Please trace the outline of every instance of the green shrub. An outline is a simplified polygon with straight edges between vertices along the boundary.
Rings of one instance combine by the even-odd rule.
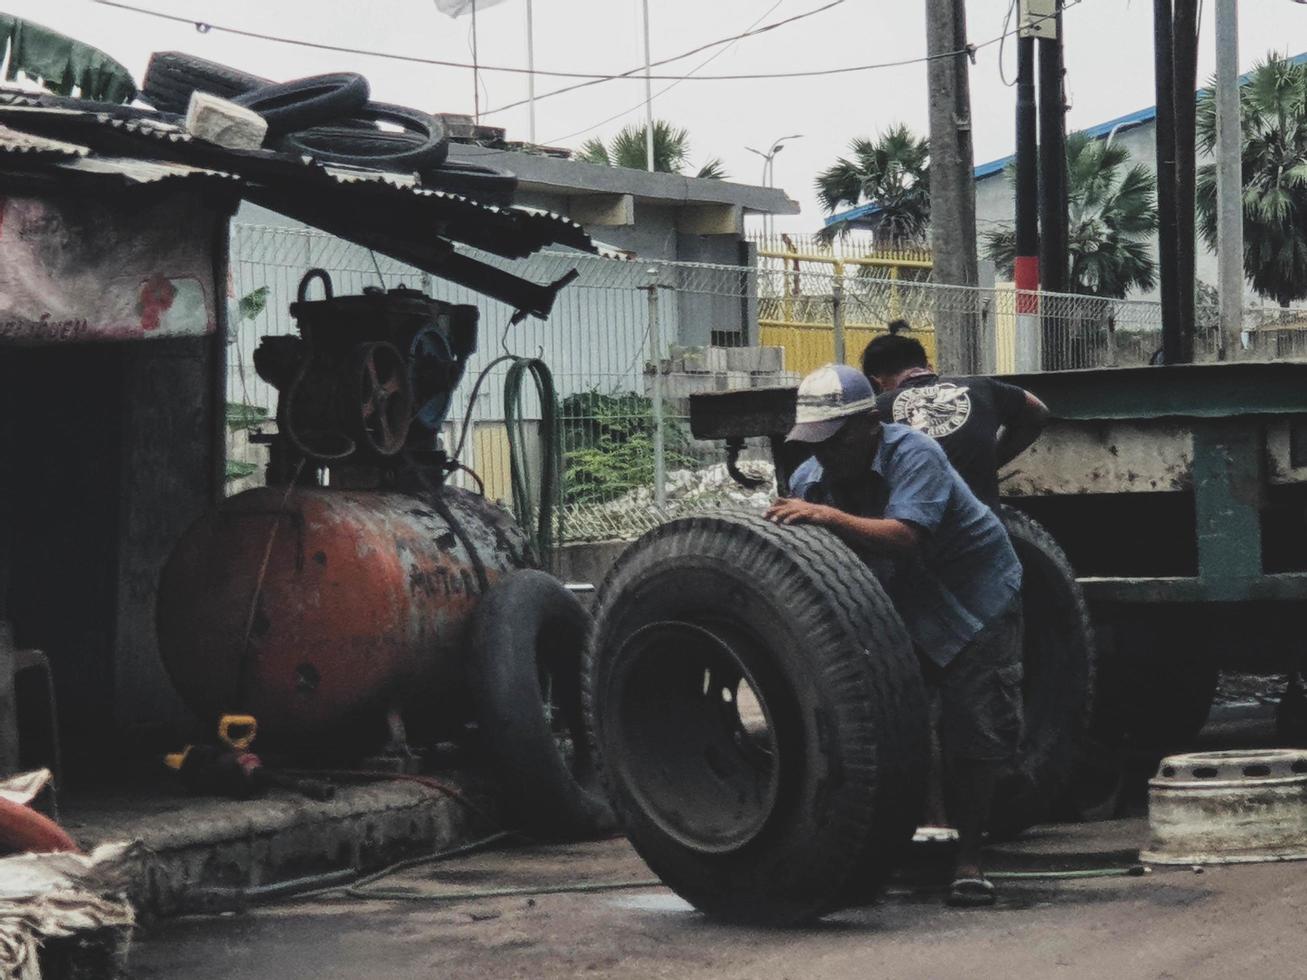
[[[651,487],[654,481],[653,422],[651,399],[633,392],[605,393],[592,389],[562,399],[559,416],[564,457],[563,498],[567,505],[603,503],[617,498],[638,487]],[[667,469],[693,467],[696,461],[684,451],[689,447],[688,433],[680,421],[664,419],[664,450]]]

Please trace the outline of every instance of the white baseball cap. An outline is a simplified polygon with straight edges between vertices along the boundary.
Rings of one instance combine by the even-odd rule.
[[[831,438],[849,418],[869,412],[875,408],[876,398],[870,382],[859,370],[846,365],[828,364],[808,374],[801,382],[798,390],[796,406],[796,423],[786,437],[786,441],[817,443]]]

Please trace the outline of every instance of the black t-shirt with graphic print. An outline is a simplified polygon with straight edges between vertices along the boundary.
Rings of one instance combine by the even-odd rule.
[[[904,424],[927,434],[939,441],[949,460],[978,498],[995,510],[1000,505],[997,474],[996,441],[1000,428],[1013,422],[1025,404],[1024,389],[990,378],[978,377],[941,377],[928,373],[909,377],[900,388],[877,397],[877,406],[883,421]]]

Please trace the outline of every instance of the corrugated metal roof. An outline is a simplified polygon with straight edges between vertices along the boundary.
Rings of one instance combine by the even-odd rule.
[[[452,243],[463,243],[508,259],[524,258],[547,246],[561,245],[592,253],[598,250],[580,225],[559,215],[483,204],[466,197],[424,187],[409,175],[324,165],[310,158],[265,151],[234,151],[191,136],[170,120],[137,115],[135,109],[81,110],[67,104],[31,105],[32,100],[0,96],[0,122],[20,129],[34,141],[75,147],[83,154],[42,161],[25,159],[13,170],[31,173],[35,164],[75,179],[119,178],[130,185],[148,185],[170,180],[220,180],[254,202],[507,302],[519,311],[545,317],[569,276],[551,284],[537,284],[453,251]],[[0,171],[6,158],[0,154]]]
[[[65,159],[73,157],[84,157],[90,153],[89,148],[80,145],[28,134],[0,124],[0,153],[43,158],[52,158]]]
[[[240,178],[234,174],[177,163],[98,156],[59,161],[56,165],[58,169],[76,173],[95,174],[120,177],[131,184],[147,184],[179,179],[207,179],[234,182],[239,182]]]
[[[8,97],[0,103],[0,121],[36,133],[30,139],[62,142],[57,138],[75,134],[94,148],[98,138],[102,144],[92,159],[102,159],[102,153],[117,161],[109,167],[138,182],[155,181],[188,172],[166,168],[170,165],[238,177],[251,189],[257,184],[262,202],[275,209],[278,196],[298,197],[311,185],[323,192],[321,208],[328,208],[360,196],[409,210],[419,200],[422,214],[441,225],[446,236],[509,257],[524,257],[551,243],[563,244],[589,251],[594,247],[580,225],[560,215],[533,213],[483,204],[464,196],[423,187],[413,175],[375,171],[319,163],[311,158],[264,152],[234,151],[195,138],[172,122],[144,117],[124,118],[121,113],[80,110],[66,106],[32,105],[33,97]],[[137,148],[141,151],[131,157],[122,150]],[[140,166],[127,167],[127,159],[139,160]],[[106,172],[89,166],[82,172]],[[90,155],[83,145],[81,156]]]

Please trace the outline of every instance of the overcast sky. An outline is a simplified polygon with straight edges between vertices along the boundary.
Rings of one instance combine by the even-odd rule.
[[[690,129],[693,164],[718,155],[736,181],[759,183],[762,162],[744,147],[764,149],[777,137],[800,133],[776,158],[775,181],[803,206],[802,216],[777,219],[778,229],[812,230],[822,222],[812,177],[844,151],[850,139],[902,121],[926,133],[925,66],[914,65],[811,80],[683,81],[659,97],[667,82],[655,82],[655,114]],[[280,80],[342,69],[367,74],[375,98],[433,111],[472,112],[472,71],[339,53],[209,31],[83,0],[9,0],[5,9],[92,43],[119,59],[140,79],[151,50],[182,50]],[[183,15],[207,23],[300,40],[460,62],[470,61],[469,19],[442,16],[428,0],[123,0],[133,5]],[[925,54],[923,0],[846,0],[839,7],[736,44],[701,70],[703,74],[761,73],[887,62]],[[1088,126],[1153,104],[1152,5],[1148,0],[1084,0],[1065,15],[1071,129]],[[643,63],[640,0],[534,0],[537,69],[603,73],[627,71]],[[821,7],[827,0],[650,0],[653,58],[657,60],[748,28]],[[591,134],[609,138],[625,124],[643,119],[643,80],[621,80],[538,101],[537,134],[541,142],[576,147]],[[1000,79],[998,44],[981,49],[971,75],[977,164],[1012,151],[1014,92]],[[1270,49],[1296,54],[1307,49],[1307,7],[1287,0],[1242,0],[1240,62],[1244,71]],[[525,0],[506,0],[478,16],[479,57],[482,64],[524,67],[526,62]],[[1009,0],[968,0],[969,34],[977,45],[1000,35]],[[526,98],[526,77],[488,71],[482,74],[482,111]],[[510,138],[527,139],[528,115],[525,107],[485,115],[483,121],[508,128]],[[1200,79],[1213,72],[1212,0],[1206,0],[1200,55]],[[699,64],[711,51],[657,70],[679,74]],[[540,77],[537,96],[573,82]],[[1009,41],[1002,54],[1009,79],[1014,75],[1015,51]]]

